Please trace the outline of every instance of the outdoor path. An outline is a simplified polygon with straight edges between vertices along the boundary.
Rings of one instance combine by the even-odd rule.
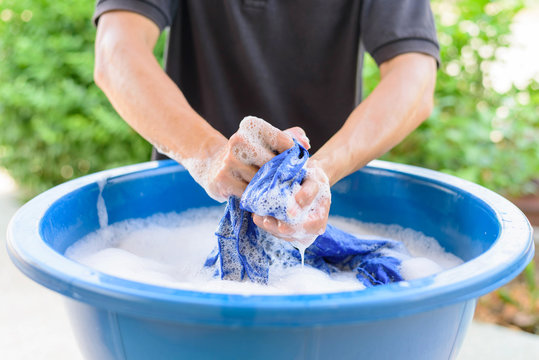
[[[9,220],[20,205],[16,200],[14,193],[15,187],[11,180],[0,170],[0,287],[2,291],[0,297],[0,359],[7,360],[77,360],[82,359],[71,331],[67,315],[64,309],[62,296],[35,283],[20,272],[10,260],[6,250],[6,231]]]
[[[0,168],[0,287],[2,291],[0,297],[0,359],[7,360],[78,360],[82,359],[71,331],[68,318],[63,306],[63,297],[33,282],[16,269],[10,260],[5,249],[6,230],[9,220],[20,205],[15,198],[15,188],[10,178]],[[488,324],[473,322],[469,330],[457,360],[504,360],[508,359],[521,360],[539,360],[539,336]]]

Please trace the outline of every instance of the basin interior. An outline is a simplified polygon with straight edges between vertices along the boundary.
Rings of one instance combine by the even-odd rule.
[[[332,199],[331,214],[352,218],[365,222],[398,225],[416,230],[433,237],[448,251],[467,261],[479,256],[494,244],[500,233],[500,226],[495,213],[488,205],[463,189],[420,176],[374,167],[367,167],[343,179],[332,188]],[[219,204],[207,196],[182,167],[171,162],[165,166],[104,179],[102,195],[106,205],[109,224],[133,218],[144,218],[160,212],[181,212],[192,208],[214,206]],[[97,209],[97,200],[101,189],[97,182],[92,182],[70,192],[54,202],[45,213],[40,223],[39,230],[44,242],[58,253],[63,254],[70,245],[100,227]]]

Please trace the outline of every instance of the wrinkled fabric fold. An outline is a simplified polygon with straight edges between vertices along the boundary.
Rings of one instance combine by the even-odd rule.
[[[268,282],[270,265],[279,259],[272,259],[272,252],[277,247],[268,242],[283,242],[257,227],[252,220],[252,213],[264,216],[272,216],[282,221],[291,222],[286,209],[306,175],[305,164],[309,157],[308,151],[296,142],[292,148],[276,156],[260,168],[245,190],[241,199],[230,197],[225,212],[216,232],[218,246],[206,261],[206,266],[216,268],[216,275],[225,280],[243,281],[247,279],[253,282],[264,284]],[[329,224],[325,232],[316,238],[315,242],[305,250],[305,264],[321,270],[329,274],[339,271],[354,271],[359,282],[367,287],[401,281],[400,267],[402,260],[410,257],[402,242],[379,238],[368,238],[360,239]],[[300,252],[284,243],[279,251],[287,253],[286,259],[294,259],[285,266],[295,266],[300,264]]]

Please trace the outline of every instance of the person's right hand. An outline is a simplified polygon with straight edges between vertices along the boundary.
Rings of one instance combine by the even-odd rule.
[[[282,131],[278,129],[261,119],[250,116],[242,120],[238,131],[225,143],[217,147],[213,155],[206,159],[187,159],[181,162],[186,167],[197,182],[205,189],[209,196],[218,201],[225,202],[230,195],[241,197],[245,189],[260,167],[276,155],[292,147],[293,143],[292,137],[296,138],[304,147],[309,148],[309,142],[302,129],[297,127]]]

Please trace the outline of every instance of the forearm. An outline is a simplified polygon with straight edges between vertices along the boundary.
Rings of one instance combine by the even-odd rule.
[[[207,158],[226,142],[226,138],[209,125],[203,118],[192,109],[178,87],[164,72],[151,52],[153,39],[144,38],[147,33],[143,33],[138,38],[126,39],[125,35],[115,29],[123,29],[115,26],[98,35],[96,41],[96,56],[95,81],[105,93],[116,110],[126,122],[151,143],[179,161],[190,158]],[[104,15],[99,24],[106,28],[108,19]],[[139,16],[134,13],[127,16]],[[118,21],[117,16],[113,21]]]
[[[375,89],[351,114],[341,129],[313,156],[319,163],[328,176],[331,184],[362,167],[370,161],[380,156],[399,143],[423,121],[429,116],[432,106],[432,96],[434,89],[436,67],[434,59],[428,56],[419,54],[406,54],[395,58],[396,62],[392,64],[392,60],[381,69],[382,79]]]

